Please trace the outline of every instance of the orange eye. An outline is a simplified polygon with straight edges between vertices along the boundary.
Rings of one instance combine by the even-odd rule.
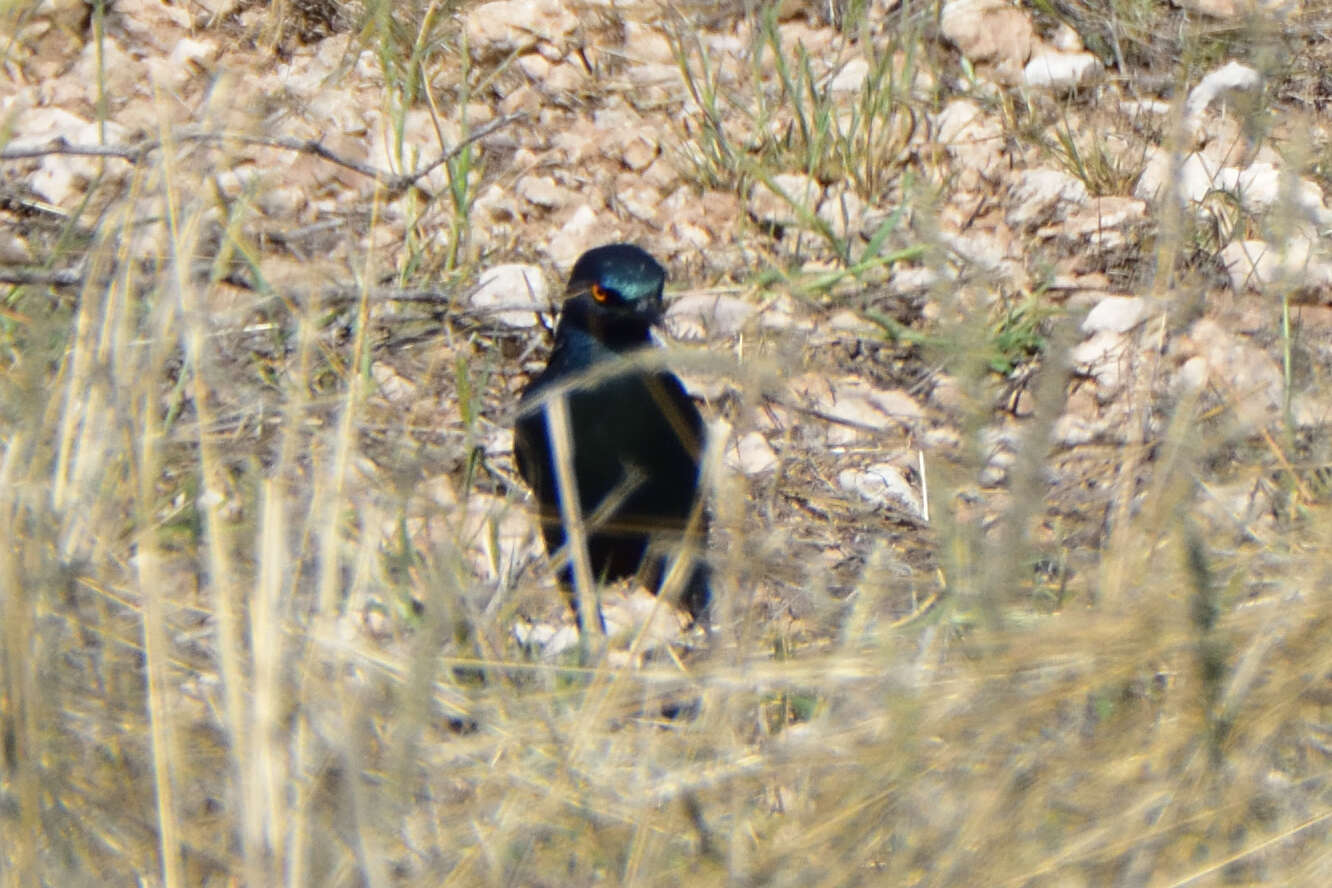
[[[597,284],[593,284],[591,288],[591,294],[597,303],[607,303],[612,296],[608,290]]]

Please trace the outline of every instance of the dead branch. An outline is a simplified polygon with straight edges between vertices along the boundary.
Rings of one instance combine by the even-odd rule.
[[[455,158],[470,144],[526,116],[520,112],[495,119],[474,129],[464,138],[433,161],[408,174],[393,174],[342,156],[326,148],[320,141],[216,132],[184,132],[170,136],[170,141],[219,143],[228,141],[306,153],[370,178],[392,192],[405,190],[437,168]],[[0,150],[0,161],[15,161],[58,155],[119,158],[133,164],[141,163],[148,155],[160,149],[167,140],[155,139],[145,141],[137,145],[79,145],[70,143],[61,136],[44,145]]]

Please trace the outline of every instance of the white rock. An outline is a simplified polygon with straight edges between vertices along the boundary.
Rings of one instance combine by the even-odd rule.
[[[185,37],[179,37],[170,56],[149,55],[142,63],[147,72],[147,79],[159,89],[171,92],[179,90],[193,77],[200,72],[209,68],[219,51],[214,44]]]
[[[676,64],[654,63],[644,63],[631,66],[625,72],[626,79],[634,86],[640,88],[673,86],[679,83],[680,69]]]
[[[756,183],[751,191],[747,205],[749,212],[760,221],[782,226],[799,224],[800,220],[795,207],[800,207],[810,214],[814,213],[822,196],[822,189],[816,181],[802,174],[785,173],[772,176],[772,188],[763,182]]]
[[[861,222],[867,214],[867,208],[864,201],[851,191],[836,188],[830,189],[825,198],[819,206],[817,214],[819,218],[826,222],[837,237],[844,238],[849,233],[858,231]]]
[[[55,155],[41,159],[37,170],[28,177],[27,184],[36,193],[42,196],[48,202],[57,206],[67,206],[80,198],[88,182],[95,173],[85,158],[57,159]]]
[[[1141,100],[1124,100],[1119,103],[1119,109],[1127,116],[1135,120],[1141,117],[1164,117],[1170,113],[1171,105],[1167,102],[1154,99],[1145,99]]]
[[[1196,392],[1200,390],[1208,383],[1208,369],[1206,359],[1201,356],[1193,356],[1184,362],[1179,368],[1171,381],[1172,388],[1177,392]]]
[[[304,187],[291,185],[262,189],[255,197],[255,203],[265,214],[273,218],[287,218],[297,214],[307,205],[309,195]]]
[[[330,86],[317,87],[304,102],[302,108],[302,115],[312,126],[324,130],[326,134],[342,133],[361,139],[375,127],[369,121],[377,121],[378,115],[363,114],[360,107],[362,103],[357,94],[351,91]],[[433,146],[438,141],[432,141]]]
[[[710,246],[713,241],[711,234],[703,228],[688,222],[675,221],[671,225],[671,232],[680,242],[696,250],[702,250]]]
[[[1055,424],[1052,435],[1055,442],[1060,445],[1068,447],[1074,447],[1089,443],[1095,439],[1098,432],[1097,424],[1085,417],[1065,414],[1058,418]]]
[[[522,264],[506,264],[489,268],[482,273],[477,287],[468,299],[471,308],[506,326],[516,328],[528,328],[538,325],[538,315],[551,309],[549,288],[542,270],[538,266]]]
[[[535,46],[539,40],[559,44],[578,27],[578,18],[559,0],[496,0],[473,7],[464,17],[464,29],[472,54],[478,58],[491,57]]]
[[[192,65],[201,70],[206,70],[219,53],[217,45],[210,40],[201,40],[183,36],[176,38],[175,43],[169,58],[172,63],[181,66],[187,66]]]
[[[532,204],[549,209],[558,209],[566,205],[572,197],[571,193],[557,184],[552,177],[528,175],[519,180],[516,190],[520,197]]]
[[[1008,469],[1015,460],[1010,454],[1000,453],[994,455],[982,469],[978,476],[979,484],[985,488],[989,488],[1001,486],[1006,482],[1008,475]]]
[[[728,467],[749,477],[757,476],[774,470],[778,464],[777,455],[763,434],[756,431],[752,431],[731,442],[726,451],[725,462]]]
[[[383,84],[381,58],[374,50],[367,48],[356,54],[356,61],[353,70],[357,78],[369,83]]]
[[[1332,211],[1326,206],[1323,192],[1320,186],[1308,179],[1301,178],[1296,184],[1294,202],[1306,218],[1325,229],[1332,225]]]
[[[516,67],[520,70],[530,79],[534,81],[545,81],[553,65],[538,53],[527,53],[518,57],[515,62]]]
[[[1134,195],[1145,201],[1155,201],[1170,179],[1172,156],[1169,152],[1158,148],[1148,148],[1142,170],[1134,186]]]
[[[1242,292],[1247,289],[1262,291],[1270,287],[1285,287],[1298,291],[1320,290],[1332,286],[1332,263],[1316,255],[1314,243],[1307,237],[1293,234],[1283,245],[1272,244],[1259,240],[1236,241],[1229,244],[1221,251],[1220,257],[1236,291]]]
[[[602,218],[594,209],[585,204],[578,208],[561,229],[546,244],[545,251],[558,265],[572,265],[580,254],[599,242],[609,240]]]
[[[757,311],[757,307],[742,299],[724,294],[690,293],[674,299],[666,311],[665,319],[675,336],[686,336],[695,331],[698,339],[712,336],[729,337],[738,334]]]
[[[882,328],[864,319],[855,311],[845,309],[834,312],[822,325],[827,331],[842,334],[846,334],[853,338],[878,338],[882,333]]]
[[[1072,349],[1070,357],[1080,371],[1093,377],[1097,384],[1097,398],[1103,402],[1111,400],[1119,391],[1125,376],[1129,339],[1125,334],[1107,330],[1098,332]]]
[[[485,436],[483,445],[485,455],[499,457],[505,455],[512,454],[514,442],[512,428],[500,426],[492,429],[491,433]]]
[[[1184,114],[1191,127],[1196,127],[1200,122],[1201,115],[1217,98],[1234,91],[1256,90],[1262,86],[1262,76],[1255,70],[1232,60],[1224,66],[1206,75],[1190,93],[1185,103]]]
[[[441,134],[447,143],[456,143],[461,135],[456,123],[447,119],[437,120],[425,109],[413,109],[404,114],[401,121],[376,113],[371,117],[374,137],[370,139],[369,163],[377,168],[403,172],[421,167],[440,153],[439,142]],[[433,192],[441,192],[449,187],[448,170],[440,164],[419,181],[422,186]],[[352,103],[345,94],[342,98],[344,105]]]
[[[586,133],[586,137],[592,139],[600,153],[609,157],[619,157],[632,142],[641,140],[655,152],[659,145],[658,130],[656,124],[645,119],[628,107],[614,106],[595,111],[591,118],[591,127]]]
[[[540,113],[544,100],[541,94],[533,85],[524,83],[503,96],[498,105],[499,112],[504,115],[521,113],[536,118]],[[490,136],[482,140],[486,147],[498,148],[502,145],[513,147],[519,144],[527,146],[542,141],[529,128],[517,129],[513,127],[504,127],[490,135],[503,138],[493,142]]]
[[[1297,392],[1292,399],[1292,412],[1294,421],[1300,428],[1325,428],[1332,423],[1332,403],[1320,392]]]
[[[616,201],[628,214],[641,221],[651,224],[656,223],[658,216],[658,208],[660,201],[660,195],[655,189],[647,188],[633,188],[616,194]]]
[[[1025,170],[1010,189],[1008,198],[1010,206],[1006,216],[1007,223],[1014,228],[1030,228],[1065,218],[1070,211],[1086,203],[1088,199],[1088,190],[1081,180],[1063,170],[1040,168]]]
[[[834,93],[854,93],[859,91],[868,77],[870,69],[868,61],[862,57],[857,56],[847,61],[837,72],[828,85],[829,90]]]
[[[992,456],[998,452],[1010,456],[1014,456],[1023,443],[1019,430],[1007,421],[999,424],[987,426],[982,429],[980,435],[981,444]]]
[[[1265,213],[1287,200],[1307,220],[1324,227],[1332,221],[1332,213],[1325,205],[1322,189],[1314,182],[1304,178],[1288,180],[1273,163],[1257,162],[1245,168],[1225,167],[1218,170],[1213,180],[1214,187],[1236,194],[1245,209],[1252,213]]]
[[[153,0],[125,0],[115,4],[115,25],[134,35],[139,45],[155,47],[168,42],[166,35],[170,34],[174,38],[173,27],[188,31],[195,26],[192,20],[193,10],[182,5],[160,3]],[[135,41],[126,41],[131,45],[135,45]],[[47,7],[56,4],[42,4]]]
[[[27,264],[33,261],[33,255],[25,239],[18,233],[6,230],[0,230],[0,264],[9,265]]]
[[[1069,53],[1079,52],[1085,49],[1083,42],[1075,29],[1065,22],[1060,24],[1056,31],[1052,41],[1055,48],[1061,51]]]
[[[942,34],[973,62],[987,61],[1011,71],[1019,71],[1030,55],[1034,36],[1034,28],[1028,15],[1003,0],[950,0],[944,6],[940,15],[940,27]]]
[[[523,647],[539,655],[543,661],[551,662],[568,652],[576,650],[579,643],[579,633],[575,626],[568,624],[557,626],[545,623],[529,624],[525,622],[515,623],[513,630],[513,638]]]
[[[639,135],[634,138],[630,139],[623,149],[620,158],[625,167],[636,172],[641,172],[655,161],[660,151],[659,145],[656,140],[645,135]]]
[[[641,178],[644,184],[654,187],[663,194],[671,194],[678,188],[681,178],[679,173],[670,160],[660,154],[641,174]]]
[[[1181,344],[1206,360],[1209,383],[1219,390],[1241,424],[1249,428],[1261,427],[1272,420],[1281,408],[1284,389],[1280,367],[1268,352],[1245,337],[1232,333],[1213,319],[1203,318],[1194,324]]]
[[[792,380],[791,385],[792,392],[806,399],[815,411],[835,421],[828,433],[829,442],[835,444],[853,443],[864,437],[865,432],[888,431],[914,427],[923,419],[923,410],[915,400],[900,390],[876,389],[860,379],[831,380],[821,375],[811,374]]]
[[[490,184],[474,201],[471,208],[474,219],[481,221],[488,227],[511,222],[519,219],[519,209],[516,201],[508,191],[495,184]]]
[[[838,482],[842,489],[855,493],[868,502],[876,506],[903,507],[917,518],[923,517],[923,510],[915,488],[909,483],[901,469],[889,463],[879,463],[862,470],[846,469],[839,472]]]
[[[107,97],[114,97],[118,103],[127,103],[138,96],[150,96],[153,86],[147,75],[145,61],[128,52],[119,40],[108,33],[103,39],[87,41],[73,66],[62,75],[45,80],[41,85],[40,105],[49,108],[67,108],[86,107],[91,102],[95,102],[98,91],[104,90]],[[163,56],[155,54],[151,58],[160,60]],[[118,4],[117,13],[124,14]]]
[[[565,96],[572,94],[583,88],[589,81],[589,76],[586,70],[580,62],[576,63],[567,58],[554,66],[548,74],[540,83],[541,88],[550,95]]]
[[[927,430],[921,440],[926,449],[952,454],[958,453],[962,444],[962,439],[957,429],[949,427],[940,427]]]
[[[675,67],[675,56],[670,42],[664,34],[646,24],[636,21],[626,20],[624,24],[625,41],[624,46],[624,54],[631,60]]]
[[[1044,51],[1033,56],[1023,70],[1023,83],[1029,87],[1064,92],[1091,81],[1100,71],[1101,65],[1097,57],[1088,52],[1070,52]]]
[[[1172,5],[1218,19],[1232,18],[1240,14],[1247,7],[1252,6],[1252,2],[1244,2],[1244,0],[1173,0]]]
[[[996,118],[985,113],[977,103],[967,99],[956,99],[946,105],[936,119],[937,140],[961,166],[972,168],[984,174],[990,174],[1000,158],[1004,143],[1004,134],[1002,126]]]
[[[680,641],[684,635],[681,618],[674,608],[662,602],[639,585],[623,594],[609,593],[602,598],[602,611],[608,637],[615,647],[626,646],[641,634],[641,651],[647,651]]]
[[[760,327],[766,330],[797,331],[805,333],[814,332],[817,322],[807,313],[801,312],[796,302],[787,294],[773,295],[762,305],[758,316]],[[807,264],[806,269],[811,269]]]
[[[565,46],[544,41],[537,42],[536,51],[553,65],[567,58],[567,50]],[[597,58],[597,46],[587,46],[584,50],[594,58]],[[583,64],[580,59],[579,65]]]
[[[1085,333],[1092,334],[1107,332],[1119,334],[1127,332],[1135,327],[1145,319],[1148,307],[1145,299],[1137,296],[1112,296],[1101,300],[1088,314],[1080,327]]]
[[[1011,276],[1014,267],[1002,242],[990,235],[982,232],[964,234],[955,234],[940,232],[938,240],[963,262],[992,275]]]
[[[889,282],[889,291],[895,294],[911,294],[932,289],[943,283],[957,279],[956,272],[950,268],[935,268],[926,266],[908,267],[894,269]]]
[[[486,585],[495,583],[502,576],[509,576],[516,565],[528,561],[541,551],[538,522],[533,511],[517,508],[504,498],[474,492],[468,496],[465,509],[446,509],[430,518],[428,525],[434,541],[420,548],[427,551],[436,549],[446,538],[451,546],[467,540],[464,553],[473,575],[483,580],[463,592],[469,597],[486,594]],[[388,533],[396,535],[396,519],[388,519]],[[442,409],[457,409],[450,405]]]
[[[1055,227],[1054,235],[1069,240],[1085,240],[1093,246],[1108,249],[1122,245],[1125,241],[1125,230],[1146,220],[1146,202],[1138,198],[1123,196],[1107,196],[1089,199],[1088,203],[1069,214],[1066,219]]]
[[[1234,167],[1223,167],[1218,170],[1213,180],[1214,188],[1230,192],[1240,199],[1242,206],[1248,211],[1257,213],[1266,211],[1276,204],[1281,192],[1282,175],[1275,165],[1268,163],[1255,163],[1242,170]]]
[[[1199,203],[1205,199],[1208,193],[1215,188],[1215,175],[1217,171],[1203,155],[1195,153],[1187,156],[1179,167],[1176,182],[1176,197],[1182,204]]]
[[[195,0],[197,6],[206,12],[213,22],[219,21],[229,14],[240,9],[244,4],[243,0]]]
[[[377,386],[380,394],[392,404],[399,405],[408,405],[414,401],[419,387],[410,380],[400,374],[388,363],[381,361],[374,361],[371,367],[371,375]]]
[[[1181,204],[1200,203],[1214,187],[1214,176],[1217,170],[1202,154],[1192,153],[1179,160],[1173,154],[1156,148],[1151,153],[1134,189],[1135,196],[1148,201],[1153,201],[1166,195],[1173,195]]]
[[[561,129],[552,135],[551,144],[559,155],[566,169],[582,166],[591,159],[602,153],[604,144],[607,140],[607,134],[601,131],[602,127],[592,120],[579,119],[570,126]]]
[[[24,110],[13,122],[13,136],[5,146],[12,150],[43,147],[60,137],[72,144],[92,145],[99,143],[99,132],[97,124],[59,108],[43,107]],[[125,128],[113,121],[106,121],[106,141],[113,143],[126,141],[127,135]]]
[[[1182,8],[1192,10],[1213,18],[1224,20],[1261,13],[1284,16],[1297,11],[1301,4],[1301,0],[1172,0],[1172,4]]]
[[[748,53],[750,48],[747,42],[748,37],[743,37],[738,33],[703,31],[700,36],[709,52],[718,57],[741,57]]]

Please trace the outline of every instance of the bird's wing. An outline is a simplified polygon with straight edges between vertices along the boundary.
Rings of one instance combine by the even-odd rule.
[[[521,395],[518,406],[519,414],[514,424],[514,454],[516,466],[520,475],[531,488],[540,495],[544,455],[540,439],[544,430],[544,409],[530,409],[535,396],[544,386],[544,373],[532,381]]]
[[[700,413],[678,377],[672,373],[656,373],[646,381],[649,393],[692,459],[697,463],[701,457],[703,430],[703,421]]]

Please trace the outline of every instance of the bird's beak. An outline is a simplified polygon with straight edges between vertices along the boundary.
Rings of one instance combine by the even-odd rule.
[[[564,294],[565,298],[575,298],[590,294],[592,287],[591,283],[580,282],[578,283],[571,283],[567,286]]]
[[[646,320],[649,324],[654,326],[658,325],[664,320],[664,303],[660,300],[656,300],[638,310],[638,314]]]

